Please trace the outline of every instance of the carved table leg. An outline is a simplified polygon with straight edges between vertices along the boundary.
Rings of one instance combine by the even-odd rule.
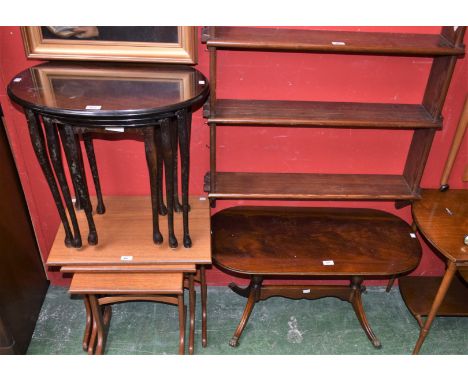
[[[50,157],[61,191],[72,223],[74,234],[74,246],[81,247],[81,236],[75,212],[67,182],[63,166],[60,143],[56,127],[49,118],[43,116],[43,120],[46,133],[46,139]]]
[[[78,191],[78,187],[76,181],[74,177],[71,177],[75,198],[75,209],[78,210],[82,210],[83,208],[84,203],[81,199],[80,195]],[[66,145],[62,145],[67,161],[67,163],[70,163],[71,159],[69,151]],[[60,133],[61,129],[62,128],[58,125],[60,124],[55,123],[56,128]],[[79,145],[79,135],[76,136],[77,145]]]
[[[453,262],[449,261],[447,269],[437,292],[429,313],[423,327],[420,332],[417,342],[413,351],[414,355],[419,353],[421,347],[429,331],[433,321],[436,316],[438,310],[443,301],[452,281],[457,269],[456,264]]]
[[[77,145],[76,137],[73,130],[72,126],[68,125],[63,125],[63,128],[59,130],[64,144],[67,148],[70,157],[69,166],[71,176],[75,178],[76,183],[78,187],[78,192],[82,201],[85,202],[83,206],[88,223],[89,228],[88,241],[89,245],[96,245],[98,242],[98,237],[94,221],[92,215],[92,207],[87,186],[86,179],[84,173],[84,169],[80,164],[78,153],[80,149]]]
[[[148,169],[150,181],[151,197],[152,208],[153,228],[153,239],[154,243],[159,244],[163,243],[163,237],[160,231],[159,226],[159,219],[158,208],[159,204],[158,197],[158,189],[161,185],[158,185],[158,179],[156,157],[156,150],[157,150],[154,136],[155,132],[153,127],[146,127],[143,132],[144,134],[145,150]]]
[[[189,193],[189,189],[190,151],[190,144],[189,137],[190,139],[189,127],[190,121],[188,117],[189,113],[185,109],[176,112],[177,119],[178,123],[177,130],[180,142],[181,169],[182,177],[181,175],[182,183],[182,197],[183,219],[183,241],[184,247],[189,248],[193,245],[189,234],[189,225],[188,221],[189,207],[188,197]]]
[[[361,277],[353,276],[351,283],[351,292],[350,301],[355,311],[357,317],[361,325],[369,339],[375,348],[381,348],[381,344],[380,342],[373,332],[367,320],[363,307],[362,303],[361,294],[363,289],[362,282],[363,281]]]
[[[81,144],[80,140],[81,134],[76,134],[75,132],[75,140],[77,148],[78,162],[82,170],[85,184],[87,184],[86,175],[84,167],[84,163],[83,158]],[[76,200],[79,204],[77,209],[84,210],[84,206],[86,202],[79,196],[79,192],[74,194],[77,195]],[[76,183],[76,185],[75,193],[78,189],[78,183]]]
[[[25,109],[28,124],[29,132],[34,151],[45,177],[50,189],[65,231],[65,244],[67,247],[71,247],[73,243],[73,237],[64,207],[62,201],[49,160],[46,153],[44,136],[40,122],[39,117],[32,112],[31,110]]]
[[[89,345],[90,345],[90,341],[91,333],[93,325],[93,318],[91,309],[88,296],[84,294],[83,298],[86,312],[86,322],[82,346],[84,351],[88,351]]]
[[[92,137],[89,133],[84,133],[83,137],[88,160],[90,167],[96,192],[97,200],[97,205],[96,212],[99,214],[105,214],[105,206],[103,200],[98,171],[93,142]]]
[[[174,148],[173,170],[174,176],[173,190],[174,194],[174,211],[180,213],[183,209],[181,204],[180,204],[178,192],[178,149],[179,145],[177,132],[174,136],[173,146]],[[170,119],[171,127],[172,130],[177,131],[178,129],[178,120]]]
[[[189,354],[194,354],[194,348],[195,326],[195,302],[196,304],[195,296],[194,281],[194,277],[193,273],[188,275],[189,287],[189,308],[190,310],[189,315],[190,319],[189,334]]]
[[[170,248],[176,248],[178,244],[174,231],[174,195],[173,186],[174,184],[173,179],[174,175],[173,170],[173,162],[175,149],[173,145],[174,141],[174,136],[176,133],[171,127],[169,118],[165,118],[160,121],[160,133],[161,139],[156,140],[162,144],[156,146],[162,148],[163,152],[165,177],[167,209],[168,213],[167,218],[168,222],[169,244]],[[158,132],[156,131],[157,138],[158,138]]]
[[[157,160],[156,158],[157,164],[157,170],[158,198],[159,204],[158,209],[160,216],[167,216],[167,209],[164,204],[163,191],[163,159],[162,148],[156,143],[156,148]],[[157,136],[158,132],[156,130],[155,135],[156,142],[157,142],[158,140]]]
[[[179,326],[179,354],[185,354],[185,330],[186,312],[186,308],[184,304],[184,299],[183,294],[178,296],[178,304]]]
[[[200,266],[200,277],[201,299],[202,321],[202,346],[205,347],[207,346],[207,288],[205,274],[205,266]]]
[[[230,346],[234,347],[238,346],[240,337],[246,325],[255,304],[259,300],[260,296],[261,286],[262,282],[262,278],[258,276],[253,276],[249,287],[250,289],[248,300],[239,324],[233,336],[229,342]]]

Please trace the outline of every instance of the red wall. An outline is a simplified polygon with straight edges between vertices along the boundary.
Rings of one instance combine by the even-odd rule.
[[[233,52],[221,52],[219,59],[218,97],[241,98],[420,103],[432,61],[425,58],[350,56],[292,53]],[[277,128],[221,127],[218,131],[218,166],[219,170],[294,172],[378,173],[401,173],[411,138],[410,132],[339,129],[297,129]],[[46,260],[59,224],[59,219],[51,195],[33,152],[23,112],[10,102],[6,94],[6,85],[16,73],[39,62],[26,59],[19,27],[0,27],[0,100],[4,111],[7,129],[28,203],[42,256]],[[129,140],[116,141],[96,141],[95,145],[104,195],[149,194],[149,182],[142,143]],[[444,130],[437,132],[422,181],[422,187],[437,188],[440,177],[468,87],[467,62],[465,58],[458,61],[444,108]],[[209,135],[207,126],[199,111],[193,115],[190,189],[192,194],[203,194],[203,176],[209,169]],[[409,207],[397,211],[390,202],[301,202],[296,205],[333,205],[362,206],[383,209],[410,221]],[[443,269],[443,262],[423,243],[423,259],[414,274],[440,274]],[[329,28],[319,27],[325,29],[425,33],[439,33],[439,27],[343,27]],[[451,188],[464,188],[461,178],[468,154],[466,136],[450,179]],[[231,278],[213,268],[208,275],[208,282],[213,285],[225,285]],[[199,43],[199,60],[198,69],[208,76],[208,54],[205,46]],[[58,272],[49,272],[50,281],[57,284],[65,283]],[[218,209],[238,202],[218,202]]]

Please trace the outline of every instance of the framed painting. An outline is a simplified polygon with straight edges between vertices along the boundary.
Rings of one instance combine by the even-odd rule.
[[[27,57],[37,59],[52,60],[56,59],[65,60],[78,60],[140,62],[148,62],[197,64],[197,28],[185,26],[29,26],[21,28]]]

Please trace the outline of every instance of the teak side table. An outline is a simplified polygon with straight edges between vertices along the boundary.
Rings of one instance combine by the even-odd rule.
[[[191,355],[194,351],[195,299],[194,281],[199,282],[201,289],[202,327],[202,347],[207,346],[207,316],[206,312],[207,294],[205,275],[205,266],[211,263],[210,213],[208,200],[204,198],[191,197],[189,201],[191,209],[190,216],[193,246],[189,249],[183,247],[173,248],[167,242],[155,247],[152,238],[152,212],[150,204],[150,197],[106,197],[107,213],[95,216],[95,224],[100,233],[100,243],[96,247],[85,243],[81,249],[68,248],[63,245],[65,231],[62,226],[59,228],[46,265],[61,267],[61,272],[74,274],[70,293],[83,294],[87,315],[85,331],[82,348],[90,354],[100,354],[104,352],[105,342],[111,314],[110,304],[122,301],[162,301],[176,304],[179,308],[179,317],[185,322],[181,312],[183,305],[183,287],[189,290],[189,312],[190,332],[188,348]],[[182,214],[176,214],[174,220],[175,229],[181,228],[183,224]],[[86,216],[83,211],[78,211],[76,215],[79,224],[86,222]],[[181,334],[179,352],[183,352],[183,329],[180,325]],[[161,229],[163,234],[167,234],[164,224]]]
[[[301,30],[281,28],[205,27],[201,32],[210,54],[210,99],[203,109],[210,128],[210,169],[205,178],[205,188],[213,206],[218,199],[287,200],[393,200],[399,209],[421,198],[420,182],[435,133],[442,128],[442,110],[456,62],[465,52],[463,41],[466,27],[442,27],[440,34],[418,34]],[[296,298],[312,298],[334,296],[351,302],[363,327],[375,347],[380,345],[365,319],[360,299],[362,277],[378,278],[385,276],[392,278],[415,268],[420,258],[420,246],[407,224],[395,217],[375,210],[317,209],[257,208],[242,207],[220,211],[213,218],[214,260],[222,269],[249,276],[252,282],[246,290],[232,285],[233,290],[248,299],[244,313],[230,344],[236,346],[255,302],[274,295]],[[218,97],[218,53],[224,50],[244,51],[245,56],[251,51],[300,52],[305,53],[430,57],[433,61],[421,104],[391,104],[356,102],[337,102],[254,99],[222,99]],[[224,126],[245,126],[307,128],[350,128],[403,131],[412,129],[413,135],[402,174],[345,174],[222,172],[217,169],[217,129]],[[308,295],[293,286],[261,286],[263,277],[280,278],[302,276],[325,278],[347,277],[351,279],[350,288],[340,289],[333,286],[306,288]],[[299,218],[301,214],[322,224],[316,225]],[[387,231],[389,222],[400,227]],[[322,262],[329,260],[340,265],[327,265]],[[346,218],[341,217],[344,212],[350,215]]]
[[[111,313],[110,304],[132,301],[142,301],[163,302],[169,304],[177,305],[179,318],[179,354],[185,354],[185,334],[186,308],[184,304],[183,273],[122,273],[96,273],[79,273],[74,275],[70,286],[69,293],[83,295],[86,309],[86,325],[82,348],[90,354],[103,355],[110,322]],[[192,314],[194,310],[194,302],[193,275],[191,275],[189,291],[190,297],[190,329],[189,352],[193,354],[194,342],[194,318]]]

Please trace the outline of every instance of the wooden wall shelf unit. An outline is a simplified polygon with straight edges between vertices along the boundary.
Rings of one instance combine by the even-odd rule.
[[[210,199],[293,199],[415,200],[420,199],[419,185],[427,158],[436,130],[442,128],[442,109],[457,58],[464,54],[463,39],[466,27],[443,27],[439,35],[416,34],[296,30],[292,29],[231,27],[204,27],[202,37],[210,52],[210,101],[205,105],[204,113],[210,127],[210,172],[205,181],[205,189],[209,194]],[[271,51],[399,56],[420,56],[434,58],[421,104],[398,104],[271,100],[218,99],[216,90],[217,82],[217,54],[219,50]],[[403,173],[399,175],[374,175],[352,174],[333,175],[326,179],[329,187],[323,187],[323,175],[312,174],[300,175],[265,174],[219,173],[216,169],[216,127],[227,126],[270,126],[347,128],[401,130],[414,130]],[[281,184],[288,184],[288,191],[284,190]]]
[[[213,206],[216,199],[314,200],[394,200],[398,208],[421,198],[420,182],[435,133],[442,128],[443,120],[441,113],[457,58],[464,54],[463,40],[466,27],[443,27],[439,35],[300,30],[275,28],[219,27],[204,27],[201,40],[206,43],[210,56],[210,100],[205,104],[204,113],[210,128],[210,170],[205,179],[205,189]],[[236,207],[223,210],[213,215],[213,260],[221,269],[250,277],[250,285],[245,289],[231,283],[231,290],[248,299],[245,310],[229,345],[236,346],[256,302],[274,296],[311,299],[329,296],[341,298],[351,303],[364,330],[375,348],[381,346],[365,317],[360,295],[363,278],[380,278],[409,272],[416,267],[421,255],[420,245],[410,227],[395,216],[372,210],[334,208],[326,210],[311,208]],[[221,99],[217,97],[217,55],[219,50],[292,52],[425,57],[433,58],[432,65],[421,104],[409,104],[305,101],[287,100]],[[223,126],[245,126],[305,128],[348,128],[403,131],[409,130],[414,132],[402,174],[337,174],[218,172],[216,160],[216,130]],[[262,285],[263,278],[282,279],[295,276],[322,278],[350,278],[350,287],[326,286]],[[388,223],[400,227],[390,234]],[[400,243],[394,251],[387,247],[390,243]]]

